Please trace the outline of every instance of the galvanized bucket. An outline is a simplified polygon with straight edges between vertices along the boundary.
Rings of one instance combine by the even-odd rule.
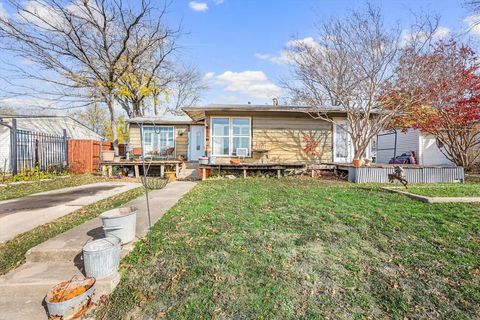
[[[102,279],[114,273],[118,269],[120,258],[120,253],[121,249],[120,244],[120,239],[113,237],[106,237],[106,238],[95,240],[86,244],[83,248],[83,256],[85,272],[87,277],[94,277],[97,279]]]
[[[84,278],[86,279],[64,281],[53,287],[47,294],[45,299],[49,315],[51,318],[58,317],[62,319],[72,319],[80,316],[88,310],[95,288],[95,284],[96,280],[93,278]],[[75,295],[77,291],[81,294]]]
[[[136,214],[137,208],[133,207],[125,207],[123,208],[118,208],[107,211],[101,214],[100,217],[102,220],[103,228],[106,238],[111,236],[120,238],[122,244],[130,242],[135,238],[136,228]]]

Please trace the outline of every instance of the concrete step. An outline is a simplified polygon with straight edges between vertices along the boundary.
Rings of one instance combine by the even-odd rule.
[[[80,270],[70,263],[26,263],[15,270],[0,278],[0,320],[13,319],[47,319],[46,305],[44,299],[48,291],[57,284],[63,281],[78,277],[83,278],[84,276]],[[98,301],[103,295],[111,293],[118,284],[120,280],[120,274],[116,272],[110,276],[96,281],[95,287],[94,302]]]
[[[185,165],[187,169],[198,169],[198,162],[186,162]]]
[[[15,297],[23,301],[23,295],[27,292],[31,293],[34,291],[37,297],[42,296],[44,297],[51,288],[60,282],[77,277],[82,279],[84,276],[81,270],[71,263],[26,263],[15,270],[0,278],[0,302]],[[119,281],[120,277],[118,272],[110,276],[103,279],[98,279],[96,283],[96,296],[110,292],[115,288]]]

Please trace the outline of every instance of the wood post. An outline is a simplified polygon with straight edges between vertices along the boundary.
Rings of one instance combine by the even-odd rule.
[[[17,150],[18,137],[17,132],[17,124],[16,119],[12,119],[11,138],[11,162],[12,172],[15,176],[18,172],[18,163],[17,159],[18,155]]]
[[[135,176],[137,178],[141,177],[140,176],[139,171],[139,167],[140,166],[136,165],[134,166]]]
[[[281,174],[281,169],[277,169],[277,178],[280,179],[282,175]]]
[[[160,167],[160,174],[161,178],[164,178],[165,174],[165,165],[162,164]]]
[[[245,169],[243,169],[243,174],[244,180],[247,176],[247,170]]]
[[[206,169],[204,166],[202,169],[202,180],[206,180]]]
[[[176,178],[178,178],[179,174],[179,165],[177,162],[175,165],[176,169],[175,167],[176,172],[175,170],[176,174]]]

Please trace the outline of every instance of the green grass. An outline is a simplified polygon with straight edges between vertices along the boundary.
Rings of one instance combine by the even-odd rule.
[[[238,179],[201,182],[156,224],[153,231],[154,245],[149,249],[147,240],[139,242],[132,253],[121,264],[122,280],[108,301],[96,312],[99,319],[286,319],[439,319],[468,319],[477,317],[480,312],[480,206],[475,204],[426,204],[382,190],[377,186],[359,186],[342,183],[325,183],[309,179]]]
[[[415,185],[409,186],[407,191],[415,194],[432,197],[480,197],[480,184],[476,183],[466,183],[462,184],[456,183],[442,183],[438,184]]]
[[[86,206],[60,218],[19,235],[12,239],[0,245],[0,275],[6,273],[20,264],[24,262],[26,252],[31,248],[53,237],[100,215],[103,212],[122,205],[134,199],[143,194],[143,187],[139,187],[96,202]]]
[[[72,175],[68,177],[53,179],[55,180],[41,181],[37,181],[30,183],[21,184],[9,185],[5,187],[0,187],[0,201],[10,199],[17,198],[25,196],[36,193],[58,189],[88,184],[107,180],[103,177],[84,174],[86,175]]]

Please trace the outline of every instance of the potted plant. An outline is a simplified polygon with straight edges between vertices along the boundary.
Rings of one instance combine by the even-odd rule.
[[[353,159],[353,161],[352,161],[354,166],[356,167],[360,167],[362,164],[362,159]]]

